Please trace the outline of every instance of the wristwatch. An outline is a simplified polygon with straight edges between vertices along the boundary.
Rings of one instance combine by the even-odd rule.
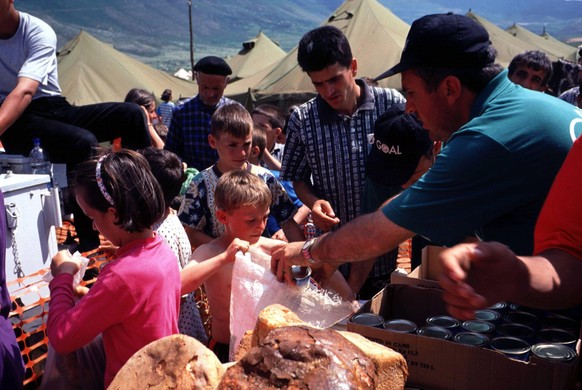
[[[312,257],[311,252],[311,248],[315,243],[317,239],[318,238],[312,238],[304,243],[304,244],[301,251],[302,257],[310,264],[315,264],[318,262]]]

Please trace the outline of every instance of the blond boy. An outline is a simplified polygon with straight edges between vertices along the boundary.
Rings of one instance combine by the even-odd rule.
[[[193,290],[204,283],[212,315],[212,337],[208,346],[213,350],[222,362],[227,362],[230,338],[230,301],[233,267],[237,251],[245,253],[251,248],[256,252],[260,252],[270,256],[272,252],[285,243],[262,236],[269,214],[269,206],[271,202],[271,191],[261,179],[245,170],[233,170],[221,176],[216,187],[215,196],[216,216],[225,229],[224,233],[218,238],[197,248],[192,256],[192,260],[181,274],[183,293]],[[331,277],[328,287],[346,298],[352,298],[350,288],[339,272],[335,271]]]
[[[182,201],[178,216],[185,228],[192,246],[196,247],[220,236],[224,232],[224,227],[218,220],[214,212],[214,190],[221,175],[235,169],[241,169],[246,170],[262,179],[271,190],[272,200],[270,207],[270,213],[276,218],[288,241],[298,241],[304,239],[303,233],[293,217],[296,213],[297,209],[276,177],[267,169],[247,162],[250,156],[252,141],[252,130],[253,124],[251,116],[241,105],[223,105],[213,114],[211,122],[211,133],[208,137],[210,146],[218,152],[219,158],[215,164],[201,172],[192,180]]]

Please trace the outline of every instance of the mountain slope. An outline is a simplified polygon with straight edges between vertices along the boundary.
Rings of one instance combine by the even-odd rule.
[[[50,0],[29,0],[15,3],[18,9],[40,17],[49,23],[56,31],[60,47],[84,29],[99,39],[113,44],[116,48],[158,68],[173,71],[180,67],[189,68],[189,22],[187,1],[161,0],[142,1],[138,0]],[[196,59],[209,54],[223,56],[236,54],[244,41],[255,36],[261,31],[274,40],[286,51],[291,50],[305,32],[320,25],[341,4],[342,0],[226,0],[217,2],[208,0],[192,0],[192,16]],[[582,17],[582,1],[550,0],[490,0],[486,2],[476,1],[473,11],[504,29],[517,22],[539,35],[546,26],[547,32],[559,39],[582,36]],[[408,23],[425,14],[452,11],[464,14],[470,9],[466,0],[379,0],[382,4]]]

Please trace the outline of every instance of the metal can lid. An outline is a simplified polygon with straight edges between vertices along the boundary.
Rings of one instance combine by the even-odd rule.
[[[508,304],[505,302],[498,302],[491,306],[486,309],[495,310],[504,310],[508,308]]]
[[[428,325],[437,326],[439,326],[445,328],[452,328],[457,327],[460,325],[460,321],[452,317],[442,315],[444,316],[439,316],[429,317],[426,321]]]
[[[539,331],[537,333],[538,338],[542,341],[550,343],[568,343],[577,341],[577,336],[572,333],[562,329],[547,328]]]
[[[383,322],[383,328],[396,332],[405,333],[413,333],[416,331],[417,327],[415,323],[411,321],[404,319],[394,319]]]
[[[570,332],[575,332],[576,334],[579,327],[577,322],[573,319],[562,315],[555,314],[551,314],[541,319],[541,326],[544,328],[556,328],[566,330]]]
[[[353,315],[350,319],[351,322],[354,323],[367,326],[371,326],[376,327],[381,326],[384,322],[384,318],[378,314],[368,313],[360,313]]]
[[[496,321],[500,319],[501,315],[497,312],[493,310],[487,309],[481,309],[483,310],[478,310],[474,312],[475,320],[492,321]]]
[[[489,338],[481,333],[471,332],[461,332],[454,336],[453,340],[458,343],[467,345],[483,347],[489,344]]]
[[[495,350],[506,353],[527,353],[530,349],[530,345],[525,341],[521,339],[513,337],[496,337],[491,342],[491,347]]]
[[[488,334],[494,332],[496,326],[487,321],[479,320],[470,320],[462,323],[462,327],[468,331],[471,332]]]
[[[417,334],[422,336],[435,338],[448,340],[452,338],[452,334],[449,330],[442,327],[436,326],[426,326],[418,329]]]
[[[562,344],[546,343],[539,343],[532,346],[531,349],[532,353],[538,357],[545,359],[548,359],[553,361],[564,362],[573,360],[576,356],[576,354],[573,350]]]
[[[500,325],[497,329],[499,333],[505,336],[520,338],[526,338],[533,337],[535,331],[530,327],[526,325],[514,323],[507,323]]]

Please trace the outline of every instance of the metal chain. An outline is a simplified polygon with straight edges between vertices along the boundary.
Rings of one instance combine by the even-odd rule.
[[[23,278],[25,275],[23,271],[21,263],[19,257],[18,249],[15,234],[15,228],[14,230],[10,229],[8,229],[9,234],[10,232],[10,237],[12,245],[12,250],[15,266],[13,272],[17,277],[18,278]]]

